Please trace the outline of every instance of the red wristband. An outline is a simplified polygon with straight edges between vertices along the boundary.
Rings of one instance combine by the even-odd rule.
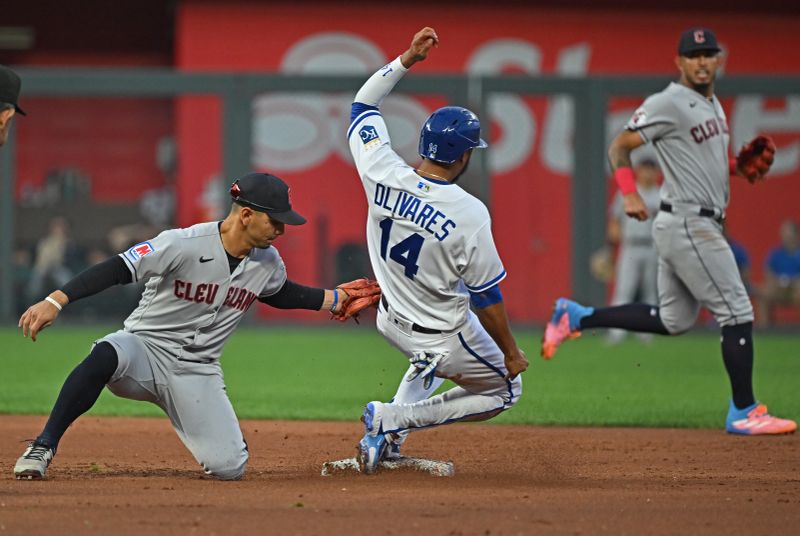
[[[619,167],[614,173],[614,178],[621,192],[625,195],[632,193],[637,192],[635,175],[633,169],[630,167]]]

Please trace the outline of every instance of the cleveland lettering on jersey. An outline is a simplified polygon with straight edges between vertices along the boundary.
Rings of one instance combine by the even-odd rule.
[[[422,229],[433,235],[437,240],[442,241],[449,235],[451,230],[457,227],[457,224],[444,213],[409,192],[394,190],[390,187],[377,182],[373,200],[374,204],[391,212],[391,213],[411,221]]]
[[[690,132],[695,142],[699,144],[707,140],[720,134],[729,134],[728,127],[725,121],[718,118],[711,118],[691,128]]]
[[[174,293],[176,297],[189,301],[199,303],[204,302],[208,304],[213,303],[219,289],[219,285],[214,283],[201,283],[196,285],[177,279],[174,282]]]
[[[223,305],[237,309],[241,311],[246,311],[252,304],[256,300],[258,296],[254,293],[245,288],[230,287],[228,291]]]
[[[213,283],[202,283],[196,284],[176,279],[174,282],[174,294],[177,298],[196,303],[205,303],[210,305],[214,303],[220,285]],[[246,311],[259,296],[248,289],[233,286],[228,289],[223,305],[229,307],[237,309],[241,311]]]

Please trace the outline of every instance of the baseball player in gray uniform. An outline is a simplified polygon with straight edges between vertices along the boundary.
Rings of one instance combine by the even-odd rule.
[[[657,291],[656,280],[658,257],[652,238],[652,218],[642,221],[627,217],[624,209],[622,192],[618,191],[614,197],[609,210],[608,236],[609,242],[619,245],[615,270],[614,291],[610,305],[619,305],[632,302],[637,296],[646,303],[657,303]],[[660,198],[658,180],[659,172],[656,161],[644,158],[634,169],[638,192],[645,204],[649,214],[655,213],[659,210]],[[626,331],[618,329],[611,329],[607,339],[610,344],[617,344],[625,338]],[[637,336],[643,341],[649,341],[653,334],[641,333]]]
[[[171,420],[177,434],[206,472],[221,479],[238,479],[243,475],[249,453],[233,408],[227,396],[219,358],[227,340],[255,299],[278,308],[319,310],[342,313],[360,290],[308,288],[287,279],[286,267],[272,242],[285,232],[285,225],[301,225],[306,220],[291,208],[288,185],[276,176],[253,172],[235,181],[231,188],[232,206],[229,215],[221,222],[202,223],[186,228],[169,230],[85,271],[23,313],[18,326],[35,341],[38,332],[50,325],[67,304],[117,284],[145,281],[144,290],[139,305],[124,322],[124,328],[95,342],[88,357],[74,369],[65,382],[44,429],[19,458],[13,471],[18,479],[42,479],[67,427],[94,404],[104,386],[120,397],[151,402],[161,407]],[[368,293],[380,293],[376,285],[366,285]]]
[[[668,335],[680,334],[693,327],[701,305],[712,313],[721,327],[722,356],[733,389],[726,420],[726,430],[733,434],[754,435],[791,433],[797,428],[794,421],[770,416],[765,405],[756,401],[752,385],[753,351],[752,332],[753,310],[730,248],[721,230],[729,197],[729,175],[738,173],[753,183],[764,179],[774,156],[774,143],[763,135],[744,146],[735,159],[729,157],[729,132],[725,114],[714,92],[715,76],[721,63],[720,50],[713,32],[705,28],[691,28],[681,35],[675,62],[681,74],[679,82],[670,84],[665,90],[648,97],[610,146],[609,158],[623,197],[624,213],[641,221],[649,217],[647,207],[636,190],[630,159],[631,151],[647,142],[653,145],[664,175],[660,207],[654,222],[653,235],[659,256],[658,273],[659,305],[631,304],[594,309],[563,298],[557,300],[542,341],[542,356],[549,360],[561,343],[577,336],[586,328],[606,327]]]
[[[438,45],[438,37],[432,28],[424,28],[415,35],[408,50],[371,76],[358,92],[352,105],[348,142],[368,201],[367,239],[371,265],[384,292],[376,324],[381,335],[409,359],[410,366],[393,403],[369,402],[364,411],[365,434],[358,448],[360,465],[365,473],[374,473],[392,441],[396,447],[408,431],[464,420],[486,420],[515,405],[523,390],[519,374],[528,367],[527,359],[516,343],[509,327],[499,283],[507,276],[492,239],[490,215],[485,205],[455,184],[469,162],[473,149],[486,147],[477,116],[465,108],[450,106],[435,110],[422,127],[419,148],[423,161],[415,170],[393,150],[387,128],[379,108],[384,99],[412,65],[425,59],[431,48]],[[448,378],[458,385],[441,394],[428,398],[444,378]]]
[[[18,103],[21,87],[21,81],[19,76],[12,70],[5,66],[0,65],[0,146],[4,145],[7,139],[15,114],[27,115],[20,107]]]

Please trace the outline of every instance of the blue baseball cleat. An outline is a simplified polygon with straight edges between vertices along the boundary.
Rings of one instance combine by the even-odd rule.
[[[586,307],[565,298],[559,298],[555,302],[551,318],[547,325],[542,339],[541,356],[545,359],[549,360],[553,357],[559,345],[564,341],[576,338],[580,336],[580,320],[586,316],[593,314],[595,308],[591,307]]]
[[[383,456],[388,444],[386,439],[381,430],[381,415],[383,407],[383,403],[374,401],[367,404],[361,419],[365,426],[365,434],[359,443],[357,449],[358,453],[357,458],[361,472],[365,474],[373,474],[377,471],[379,463]]]

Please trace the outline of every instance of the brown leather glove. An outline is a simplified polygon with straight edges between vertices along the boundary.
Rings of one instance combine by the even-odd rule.
[[[739,173],[744,177],[752,184],[759,180],[763,180],[773,163],[776,150],[776,146],[771,138],[767,136],[758,136],[744,146],[736,157],[736,163]]]
[[[371,306],[377,306],[381,296],[381,291],[380,287],[376,281],[365,278],[361,278],[356,280],[339,285],[335,288],[347,294],[338,310],[338,311],[332,314],[332,318],[342,322],[352,318],[358,323],[358,316],[361,311]]]

